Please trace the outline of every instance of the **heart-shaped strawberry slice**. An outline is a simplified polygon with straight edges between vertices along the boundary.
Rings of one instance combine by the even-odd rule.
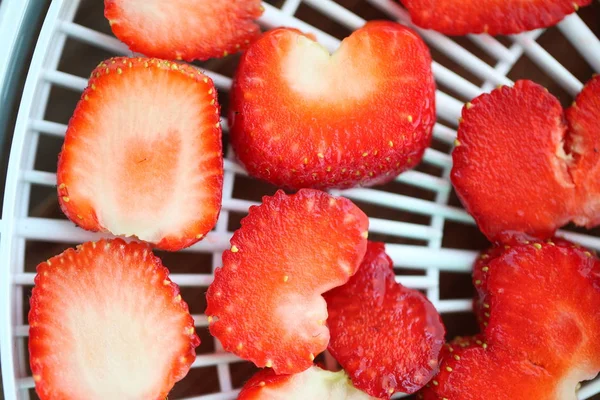
[[[272,197],[265,196],[261,205],[252,207],[231,239],[232,249],[223,253],[223,267],[216,270],[214,281],[208,289],[206,313],[209,317],[210,332],[221,341],[225,349],[253,362],[260,367],[269,367],[279,374],[288,374],[300,372],[310,367],[315,357],[327,348],[330,336],[327,324],[327,305],[322,296],[324,292],[344,284],[356,272],[366,251],[368,222],[366,215],[347,199],[334,197],[324,192],[304,188],[290,197],[280,190]]]
[[[483,233],[494,241],[504,241],[521,234],[544,237],[550,237],[557,228],[568,222],[571,216],[573,183],[568,173],[567,160],[563,147],[567,127],[563,120],[563,110],[557,99],[540,86],[530,81],[518,81],[513,88],[501,87],[488,94],[481,95],[463,108],[462,121],[459,127],[457,146],[453,152],[452,182],[465,207],[474,217]]]
[[[502,87],[488,94],[483,94],[464,107],[453,159],[452,181],[457,193],[467,210],[472,214],[483,233],[491,240],[497,242],[508,242],[514,239],[533,238],[545,239],[551,237],[558,228],[570,221],[590,227],[600,223],[600,187],[597,183],[600,178],[600,77],[595,77],[586,86],[565,114],[557,99],[541,86],[529,81],[518,81],[512,88]]]
[[[239,160],[251,175],[283,187],[344,188],[360,185],[373,185],[391,180],[399,173],[416,165],[430,141],[435,115],[435,86],[431,70],[431,57],[425,44],[412,30],[392,22],[370,22],[343,41],[337,51],[332,54],[311,38],[293,29],[277,29],[269,32],[249,47],[243,56],[234,80],[229,121],[231,125],[231,142]]]

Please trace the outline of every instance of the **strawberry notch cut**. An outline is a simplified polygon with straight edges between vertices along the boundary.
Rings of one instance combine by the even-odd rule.
[[[186,304],[181,298],[178,286],[169,279],[167,270],[146,244],[115,239],[84,243],[75,250],[71,249],[38,265],[31,299],[29,342],[30,363],[37,392],[42,400],[74,398],[95,400],[108,399],[164,399],[175,383],[185,376],[196,356],[195,349],[200,342]]]
[[[320,189],[375,185],[390,181],[401,172],[417,165],[430,142],[435,116],[435,85],[431,69],[431,59],[428,48],[419,36],[408,28],[393,22],[371,21],[347,37],[333,54],[312,39],[294,29],[280,28],[266,33],[244,53],[234,78],[229,119],[232,145],[240,162],[250,175],[279,186],[295,189],[308,187]]]
[[[252,207],[231,239],[231,249],[223,253],[223,267],[216,270],[214,282],[208,288],[206,313],[209,317],[210,332],[220,340],[225,349],[260,366],[273,368],[277,374],[298,373],[313,365],[314,357],[326,349],[330,335],[326,324],[327,309],[323,293],[346,282],[356,271],[366,251],[368,220],[364,213],[347,199],[334,197],[316,190],[305,189],[289,196],[280,190],[272,197],[265,196],[261,205]]]
[[[216,92],[212,80],[193,67],[156,59],[122,57],[104,61],[94,70],[70,121],[58,163],[57,180],[60,206],[69,219],[84,229],[111,233],[116,235],[135,236],[165,250],[175,251],[189,246],[203,238],[214,226],[220,211],[223,175],[223,168],[220,118]]]
[[[344,285],[325,293],[329,314],[328,323],[331,335],[328,349],[350,376],[356,387],[378,398],[388,398],[395,392],[413,393],[425,385],[437,371],[438,354],[444,342],[444,328],[439,315],[427,298],[418,291],[406,288],[396,282],[392,261],[386,253],[384,243],[368,242],[366,255],[357,273]]]

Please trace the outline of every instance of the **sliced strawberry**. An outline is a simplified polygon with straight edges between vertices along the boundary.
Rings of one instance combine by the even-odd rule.
[[[346,188],[358,185],[366,186],[387,182],[403,171],[417,165],[430,141],[435,117],[435,86],[431,70],[431,59],[427,46],[412,30],[392,22],[370,22],[343,41],[339,49],[332,55],[312,39],[292,29],[276,29],[265,34],[250,47],[243,56],[234,79],[230,117],[232,145],[240,161],[251,175],[282,187]]]
[[[191,61],[225,56],[245,48],[260,35],[259,26],[254,22],[264,11],[259,0],[171,0],[167,3],[158,1],[138,0],[105,0],[105,16],[108,20],[114,34],[134,51],[153,57]]]
[[[185,376],[195,358],[195,349],[200,343],[194,329],[194,322],[188,311],[188,305],[181,299],[178,286],[170,281],[167,270],[147,245],[134,242],[129,244],[120,239],[85,243],[76,250],[71,249],[38,265],[35,283],[30,301],[31,309],[29,314],[30,334],[29,341],[30,363],[37,392],[41,399],[164,399],[174,384]]]
[[[462,121],[459,127],[457,146],[453,152],[452,182],[465,207],[473,216],[484,234],[492,241],[507,241],[524,236],[544,238],[550,237],[556,229],[569,221],[573,207],[573,183],[568,172],[568,158],[564,152],[563,143],[567,128],[563,120],[562,108],[557,99],[540,86],[530,81],[518,81],[513,88],[502,87],[489,94],[481,95],[463,108]]]
[[[574,384],[579,381],[592,378],[600,371],[600,313],[600,262],[592,253],[580,247],[541,243],[512,246],[499,257],[491,261],[487,279],[487,294],[483,300],[490,305],[490,317],[485,333],[490,344],[501,345],[524,358]]]
[[[62,152],[59,157],[57,177],[59,199],[62,210],[75,223],[85,229],[129,236],[133,235],[162,249],[174,251],[189,246],[202,238],[214,226],[220,210],[223,175],[221,133],[216,92],[211,80],[193,67],[155,59],[137,58],[113,58],[100,64],[94,72],[69,123]]]
[[[575,159],[575,165],[570,171],[577,188],[577,201],[580,206],[578,216],[573,220],[579,225],[584,225],[589,228],[600,224],[600,178],[600,74],[588,82],[571,107],[565,111],[570,127],[569,147]]]
[[[383,243],[369,242],[366,255],[357,273],[344,285],[325,294],[329,315],[328,321],[331,337],[328,349],[350,376],[356,387],[378,398],[388,398],[395,392],[413,393],[426,384],[437,371],[437,358],[444,341],[444,327],[436,310],[422,293],[396,284],[392,261],[386,253]]]
[[[263,369],[256,374],[245,384],[237,400],[298,400],[317,399],[340,400],[378,400],[352,386],[352,383],[344,371],[333,372],[322,369],[317,366],[313,366],[303,372],[291,375],[276,375],[272,369]]]
[[[589,5],[592,0],[433,0],[399,0],[409,11],[413,22],[423,28],[436,30],[448,35],[463,35],[471,33],[487,33],[493,35],[507,35],[555,25],[566,16],[578,10],[580,6]]]
[[[326,349],[330,337],[327,325],[327,306],[321,294],[346,282],[357,270],[366,251],[368,220],[364,213],[347,199],[333,197],[323,192],[307,189],[290,196],[279,190],[273,197],[263,197],[263,205],[251,207],[248,216],[243,219],[241,228],[235,232],[231,240],[232,248],[223,254],[223,267],[216,270],[214,281],[208,289],[206,313],[209,317],[210,332],[219,339],[225,349],[253,362],[260,367],[271,367],[279,374],[297,373],[311,366],[315,356]]]
[[[576,400],[575,393],[573,386],[567,391],[549,372],[525,359],[517,359],[513,353],[504,349],[491,347],[484,341],[477,337],[470,340],[451,343],[440,362],[440,372],[420,394],[423,400],[433,400],[451,399],[460,400],[563,400]]]

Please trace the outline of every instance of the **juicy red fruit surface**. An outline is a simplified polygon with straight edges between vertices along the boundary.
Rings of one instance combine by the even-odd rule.
[[[142,399],[163,400],[175,383],[185,376],[195,358],[195,349],[200,343],[194,329],[194,322],[188,311],[188,306],[181,298],[178,287],[168,278],[168,271],[152,253],[150,247],[141,243],[126,243],[120,239],[84,243],[75,250],[71,249],[38,265],[35,283],[30,301],[29,324],[29,343],[30,363],[37,392],[42,400],[75,398],[95,400],[112,399]]]
[[[566,16],[576,11],[581,6],[589,5],[592,0],[399,0],[409,11],[413,22],[423,28],[435,30],[448,35],[463,35],[471,33],[487,33],[493,35],[507,35],[555,25]]]
[[[570,172],[576,186],[576,197],[579,207],[577,215],[574,219],[575,223],[590,228],[600,223],[600,187],[599,183],[600,171],[600,75],[597,75],[588,82],[571,107],[567,109],[565,113],[570,126],[570,136],[567,143],[576,163]]]
[[[600,371],[600,339],[597,328],[600,324],[600,315],[597,311],[600,306],[600,260],[587,250],[560,238],[555,238],[547,242],[525,242],[495,248],[483,254],[489,257],[476,261],[474,276],[482,304],[487,304],[487,320],[484,325],[484,334],[465,344],[464,340],[452,343],[441,352],[439,373],[422,393],[422,398],[429,400],[452,399],[470,400],[499,399],[527,400],[532,399],[561,400],[575,400],[577,383],[592,378]]]
[[[289,196],[279,190],[273,197],[264,197],[261,205],[252,207],[231,239],[231,249],[223,253],[223,267],[216,270],[214,281],[208,289],[206,314],[209,319],[211,333],[219,339],[225,349],[253,362],[260,367],[271,367],[279,374],[297,373],[310,367],[316,355],[325,350],[329,341],[329,331],[326,325],[327,309],[323,293],[346,282],[356,271],[366,251],[368,220],[364,213],[347,199],[337,198],[316,190],[305,189]]]
[[[211,80],[194,67],[156,59],[123,57],[105,60],[94,70],[70,121],[58,163],[57,182],[60,206],[69,219],[84,229],[137,237],[162,249],[173,251],[188,247],[204,237],[215,224],[220,211],[223,174],[222,148],[219,109],[215,88]]]
[[[392,261],[386,253],[383,243],[369,242],[366,255],[357,273],[344,285],[325,294],[329,313],[328,323],[331,334],[331,339],[328,349],[350,376],[355,386],[378,398],[388,398],[395,392],[413,393],[426,384],[437,371],[437,357],[444,340],[444,327],[436,310],[423,294],[396,283]]]
[[[262,14],[263,10],[260,0],[171,0],[167,3],[156,0],[105,0],[105,16],[109,21],[113,33],[133,51],[149,56],[172,60],[204,60],[237,52],[244,49],[260,35],[260,28],[254,21]]]
[[[552,242],[512,246],[499,257],[491,261],[488,273],[485,301],[490,305],[490,317],[485,333],[490,343],[504,346],[516,354],[520,353],[533,363],[557,375],[575,382],[593,378],[600,370],[600,313],[600,261],[592,253],[580,247],[568,246],[564,242],[556,244]]]
[[[463,108],[462,121],[458,130],[458,142],[453,154],[452,182],[464,206],[475,219],[482,232],[492,241],[509,241],[524,235],[544,238],[552,236],[556,229],[569,221],[573,210],[573,183],[568,173],[567,158],[562,147],[567,128],[563,120],[562,108],[557,99],[540,86],[530,81],[517,81],[513,88],[501,87],[488,94],[483,94]]]
[[[250,47],[243,56],[234,79],[230,117],[232,145],[239,160],[251,175],[279,186],[291,188],[346,188],[359,185],[366,186],[387,182],[403,171],[416,165],[430,141],[435,117],[435,85],[431,70],[431,58],[426,45],[412,30],[392,22],[369,22],[343,41],[333,55],[312,39],[293,29],[277,29],[267,33]]]
[[[530,400],[534,399],[555,400],[568,400],[556,394],[556,378],[543,369],[524,359],[517,358],[511,352],[504,349],[491,347],[482,337],[456,339],[447,345],[440,360],[440,371],[420,394],[419,398],[425,400],[440,400],[445,399],[468,400]]]

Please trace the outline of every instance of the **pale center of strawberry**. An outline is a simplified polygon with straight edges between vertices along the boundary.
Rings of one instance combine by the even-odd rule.
[[[367,53],[362,59],[350,53],[350,46],[345,46],[343,42],[339,49],[331,55],[324,46],[304,36],[297,36],[289,51],[285,56],[282,62],[282,73],[292,90],[308,99],[317,99],[321,101],[333,103],[342,103],[350,99],[361,100],[377,89],[376,75],[370,72],[373,62]]]
[[[337,400],[341,399],[350,400],[370,400],[374,398],[359,390],[353,387],[347,375],[342,371],[335,372],[327,371],[316,367],[312,367],[307,370],[299,374],[294,375],[292,379],[288,380],[284,386],[271,389],[267,385],[261,392],[262,398],[276,400],[304,400],[308,399],[331,400]]]

